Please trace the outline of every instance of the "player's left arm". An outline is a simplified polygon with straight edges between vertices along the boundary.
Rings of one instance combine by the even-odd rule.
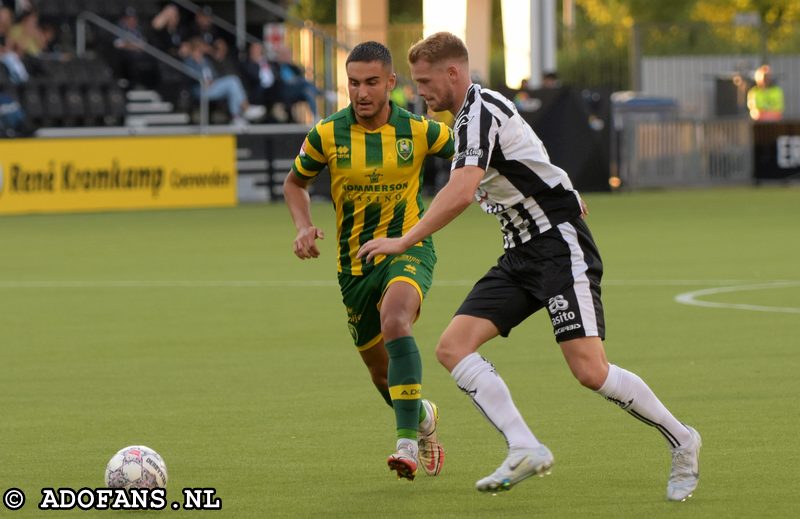
[[[448,160],[452,159],[455,151],[454,135],[452,129],[443,123],[431,120],[427,120],[428,125],[426,131],[426,135],[428,142],[428,154],[437,156]]]
[[[396,238],[379,238],[368,241],[358,250],[357,257],[363,259],[365,256],[368,263],[377,255],[382,254],[389,255],[403,252],[448,224],[464,211],[474,199],[474,195],[485,173],[484,169],[474,166],[464,166],[451,172],[449,181],[434,198],[424,216],[403,236]]]

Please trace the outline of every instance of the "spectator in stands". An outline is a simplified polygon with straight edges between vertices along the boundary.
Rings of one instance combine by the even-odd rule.
[[[18,85],[27,82],[29,78],[29,74],[25,65],[22,59],[22,51],[19,46],[18,40],[7,38],[13,24],[13,13],[7,6],[0,8],[0,61],[5,67],[11,82]]]
[[[317,116],[317,108],[316,97],[321,94],[318,88],[312,83],[305,78],[303,69],[291,61],[291,52],[289,48],[285,47],[281,47],[277,53],[277,60],[279,73],[278,78],[280,85],[280,96],[282,101],[286,107],[290,122],[295,122],[292,112],[292,107],[299,102],[306,102],[313,118],[316,122]]]
[[[543,74],[542,79],[542,89],[552,89],[561,87],[561,82],[556,72],[551,71]]]
[[[38,14],[34,9],[20,14],[17,23],[10,28],[6,37],[7,43],[12,40],[15,44],[17,49],[24,55],[35,57],[39,55],[46,44],[46,39],[40,28],[38,18]]]
[[[11,9],[4,6],[0,6],[0,52],[2,52],[5,46],[6,42],[6,37],[11,28],[13,24],[13,13]]]
[[[265,106],[267,114],[266,122],[275,122],[272,113],[274,106],[281,101],[278,64],[268,59],[263,43],[251,43],[248,48],[247,59],[241,63],[241,74],[247,89],[249,99],[252,103]]]
[[[195,17],[187,32],[187,40],[198,37],[207,45],[212,46],[214,41],[222,37],[213,23],[212,14],[212,9],[207,6],[195,12]]]
[[[164,6],[162,10],[151,20],[152,34],[152,44],[159,49],[175,57],[184,58],[188,53],[188,45],[185,44],[180,24],[180,12],[177,6],[171,3]]]
[[[18,101],[12,97],[0,91],[0,137],[13,138],[32,134],[32,129],[28,123],[24,112]]]
[[[518,110],[526,110],[528,105],[530,101],[530,94],[529,79],[521,79],[520,89],[514,94],[513,101]]]
[[[756,70],[754,77],[756,84],[748,91],[747,98],[747,104],[751,118],[757,121],[778,121],[782,119],[784,108],[784,94],[782,89],[779,85],[774,84],[771,69],[768,65],[763,65]]]
[[[125,34],[112,41],[115,49],[114,63],[116,76],[127,82],[126,86],[154,88],[157,83],[156,65],[154,61],[143,49],[146,40],[141,28],[136,10],[132,7],[127,7],[119,21],[118,26]]]
[[[41,30],[44,37],[44,45],[42,49],[42,53],[49,56],[52,59],[59,59],[64,60],[68,59],[69,55],[62,46],[62,43],[59,39],[59,32],[57,26],[53,23],[48,21],[41,24]]]
[[[185,60],[186,64],[201,76],[206,86],[209,100],[226,100],[233,124],[238,125],[245,125],[249,121],[260,119],[266,111],[263,105],[250,105],[240,78],[235,75],[227,75],[218,77],[213,65],[204,52],[207,46],[199,36],[189,40],[189,54]],[[201,91],[199,85],[193,88],[193,94],[199,99]]]
[[[5,66],[8,71],[9,77],[12,83],[19,85],[26,83],[30,77],[28,70],[22,58],[22,52],[15,40],[9,40],[4,48],[0,48],[0,61]]]
[[[212,43],[210,51],[210,55],[214,63],[215,69],[220,76],[231,75],[239,75],[240,71],[239,64],[231,57],[228,44],[226,40],[219,38]]]

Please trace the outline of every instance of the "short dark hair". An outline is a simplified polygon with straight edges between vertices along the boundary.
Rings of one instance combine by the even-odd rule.
[[[392,59],[391,54],[388,48],[382,44],[374,41],[368,41],[356,45],[347,57],[346,64],[353,62],[369,62],[378,61],[390,68],[392,67]]]

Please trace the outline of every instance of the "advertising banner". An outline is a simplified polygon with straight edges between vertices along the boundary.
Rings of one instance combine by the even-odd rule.
[[[176,136],[62,139],[25,139],[0,141],[0,214],[100,211],[163,208],[235,206],[237,201],[236,153],[234,136],[218,136]]]
[[[800,121],[784,121],[780,122],[759,122],[753,124],[754,140],[754,176],[756,182],[777,180],[782,181],[800,178]]]

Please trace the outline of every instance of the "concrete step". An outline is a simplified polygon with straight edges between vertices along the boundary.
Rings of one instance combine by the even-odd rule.
[[[128,101],[133,102],[160,102],[162,99],[160,95],[157,91],[151,90],[131,90],[126,93],[126,97]]]
[[[132,115],[125,118],[125,126],[134,126],[139,127],[146,126],[169,125],[184,125],[190,123],[190,118],[188,114],[180,113],[160,113],[156,114],[148,114]]]
[[[127,112],[133,114],[156,113],[168,113],[174,111],[174,105],[169,102],[160,101],[158,102],[132,102],[126,103],[126,108]]]

